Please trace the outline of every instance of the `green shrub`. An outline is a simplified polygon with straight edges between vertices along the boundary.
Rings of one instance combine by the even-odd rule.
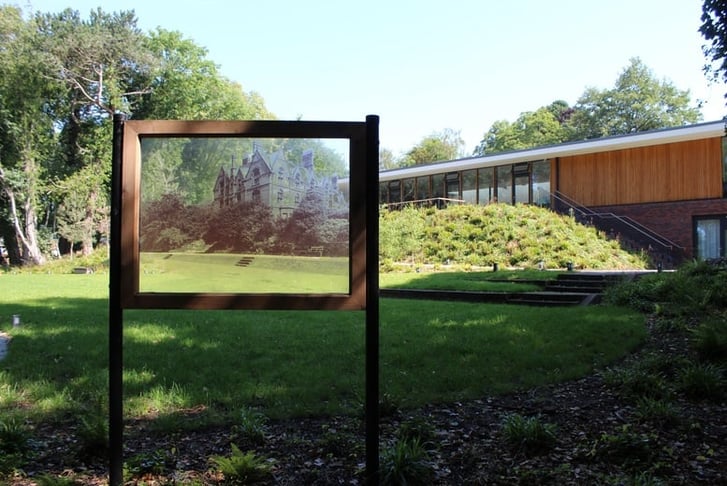
[[[635,414],[636,418],[644,422],[648,422],[666,425],[671,425],[676,424],[679,420],[679,412],[676,406],[671,402],[666,400],[647,397],[641,397],[636,401]]]
[[[725,380],[723,376],[723,369],[716,365],[709,363],[695,363],[684,368],[679,374],[678,381],[680,390],[689,398],[697,400],[706,400],[717,401],[722,398],[725,385]]]
[[[425,417],[419,416],[407,419],[401,423],[397,431],[397,436],[399,440],[407,441],[418,440],[421,444],[425,446],[432,443],[436,437],[435,433],[435,429],[431,422]]]
[[[243,408],[240,412],[239,417],[240,421],[233,426],[233,437],[240,439],[247,440],[253,443],[260,444],[264,441],[266,423],[268,418],[260,412],[250,408]]]
[[[591,457],[620,465],[628,469],[642,468],[652,463],[658,451],[656,444],[657,437],[652,434],[639,433],[632,431],[629,425],[625,425],[614,434],[604,433],[594,443],[589,453]]]
[[[724,314],[719,314],[705,319],[693,332],[691,345],[701,360],[718,363],[727,361],[727,320]]]
[[[216,465],[217,469],[224,477],[224,484],[228,484],[243,485],[266,481],[271,477],[272,469],[272,465],[264,459],[259,457],[253,452],[242,453],[235,444],[231,444],[232,452],[230,456],[213,456],[210,460]]]
[[[662,373],[653,371],[643,366],[635,365],[631,367],[613,370],[608,370],[604,375],[604,382],[608,385],[618,389],[621,394],[626,397],[639,398],[639,397],[662,398],[669,395],[669,390],[665,379]]]
[[[0,453],[7,454],[14,454],[16,453],[23,454],[28,451],[30,434],[26,425],[15,419],[0,420]]]
[[[512,447],[527,453],[542,452],[552,447],[556,441],[556,429],[555,425],[543,422],[537,417],[525,417],[519,414],[510,414],[505,417],[502,424],[502,432],[506,442]]]
[[[427,451],[417,438],[412,440],[399,440],[383,450],[380,465],[380,473],[379,483],[386,486],[423,485],[430,485],[434,477],[434,468]]]

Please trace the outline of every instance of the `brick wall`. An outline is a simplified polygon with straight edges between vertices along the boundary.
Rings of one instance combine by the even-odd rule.
[[[685,248],[686,255],[690,258],[694,256],[693,225],[693,217],[698,216],[712,216],[727,215],[727,199],[710,199],[706,200],[656,203],[593,207],[591,209],[597,212],[609,212],[621,216],[627,216],[675,243]]]

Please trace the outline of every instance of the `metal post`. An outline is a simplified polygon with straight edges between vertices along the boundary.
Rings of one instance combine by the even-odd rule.
[[[114,486],[121,486],[123,482],[123,360],[122,352],[123,338],[123,312],[120,299],[121,227],[122,159],[125,115],[115,114],[113,122],[112,173],[111,178],[111,203],[109,273],[110,277],[109,288],[109,485]]]
[[[379,480],[379,292],[378,269],[379,265],[378,250],[379,237],[378,232],[378,181],[379,125],[379,116],[369,115],[366,119],[366,265],[366,381],[365,391],[366,411],[366,483],[372,485],[378,484]]]

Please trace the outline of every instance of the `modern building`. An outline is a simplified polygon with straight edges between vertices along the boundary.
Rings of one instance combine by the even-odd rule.
[[[515,203],[535,204],[573,215],[584,223],[593,224],[623,241],[624,245],[649,251],[657,263],[671,267],[686,258],[713,259],[727,256],[727,160],[725,156],[725,121],[719,121],[686,126],[462,159],[384,171],[380,172],[379,202],[389,207],[404,205],[425,205]]]
[[[264,153],[260,147],[254,145],[252,154],[244,158],[241,167],[230,166],[229,173],[225,168],[221,167],[214,185],[214,203],[222,207],[241,202],[251,202],[264,204],[271,208],[273,215],[277,217],[289,217],[305,198],[314,195],[324,204],[324,208],[334,210],[347,207],[344,196],[339,190],[336,177],[319,176],[314,172],[313,151],[307,151],[303,153],[300,161],[290,161],[284,151],[277,151],[271,154]]]

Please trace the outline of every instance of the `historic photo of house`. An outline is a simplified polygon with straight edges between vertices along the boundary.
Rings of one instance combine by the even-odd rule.
[[[145,139],[142,145],[142,197],[139,238],[142,268],[140,286],[146,291],[191,291],[224,292],[233,291],[296,292],[348,292],[349,226],[349,203],[338,187],[338,178],[348,173],[347,146],[335,151],[326,141],[301,139],[244,139],[230,138]]]

